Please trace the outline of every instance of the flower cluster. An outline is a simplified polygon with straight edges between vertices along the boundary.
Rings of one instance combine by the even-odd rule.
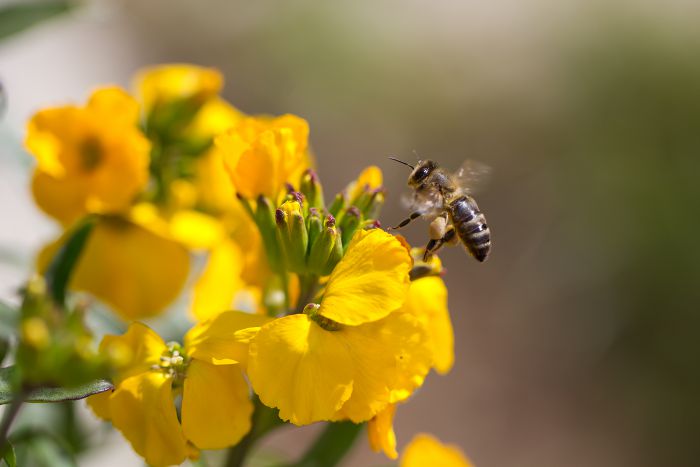
[[[453,339],[442,268],[437,257],[423,263],[421,250],[411,249],[404,239],[382,230],[378,218],[385,196],[380,169],[370,166],[327,204],[308,144],[309,125],[298,116],[247,116],[218,96],[224,81],[216,70],[176,64],[143,71],[137,76],[136,97],[114,87],[95,90],[85,106],[66,106],[39,111],[30,122],[25,146],[37,161],[31,188],[38,206],[62,225],[63,233],[39,254],[38,269],[45,272],[87,222],[92,227],[71,276],[69,287],[105,302],[130,326],[124,335],[107,335],[100,344],[100,353],[111,365],[114,390],[91,396],[88,401],[94,412],[118,429],[150,466],[178,464],[204,450],[234,446],[253,430],[254,412],[274,408],[279,419],[299,426],[323,421],[367,423],[371,447],[397,459],[393,420],[397,405],[407,401],[433,368],[444,375],[453,365]],[[179,342],[167,342],[138,319],[160,315],[180,294],[189,276],[194,283],[188,313],[195,323]],[[411,462],[416,447],[408,449],[402,465],[419,465]]]

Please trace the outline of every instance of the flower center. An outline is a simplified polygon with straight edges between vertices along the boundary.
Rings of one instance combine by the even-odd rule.
[[[173,378],[173,388],[179,387],[183,384],[190,358],[185,354],[181,345],[176,342],[170,342],[166,344],[167,348],[160,356],[160,362],[154,369],[162,371],[169,376]]]
[[[87,137],[82,143],[80,147],[80,154],[82,166],[85,171],[90,172],[96,169],[100,164],[103,158],[103,149],[97,138],[93,137]]]
[[[310,303],[305,306],[302,312],[307,315],[313,321],[326,331],[338,331],[343,328],[342,324],[336,322],[328,318],[323,316],[319,314],[320,305],[314,303]]]

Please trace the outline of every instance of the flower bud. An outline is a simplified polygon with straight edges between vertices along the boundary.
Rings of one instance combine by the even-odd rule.
[[[306,272],[306,257],[309,241],[307,228],[302,209],[301,203],[295,199],[294,201],[285,201],[280,208],[276,210],[276,220],[278,237],[290,271],[297,273],[302,273]]]
[[[311,244],[308,262],[310,272],[320,275],[328,275],[332,270],[342,256],[342,245],[338,230],[335,226],[335,220],[333,216],[329,215],[326,219],[321,232],[316,241]]]
[[[359,226],[362,219],[361,211],[356,206],[352,206],[347,209],[340,223],[340,228],[342,236],[342,241],[343,247],[347,245],[353,236]]]
[[[314,244],[320,235],[323,228],[323,224],[321,216],[317,208],[313,207],[309,209],[309,214],[307,218],[307,226],[309,241],[310,246]]]
[[[342,193],[338,193],[334,199],[328,210],[331,215],[338,217],[341,211],[345,207],[346,201],[345,197]]]
[[[309,207],[320,208],[320,209],[324,208],[324,203],[322,187],[319,179],[316,173],[311,169],[307,169],[302,176],[300,184],[300,190],[304,195],[308,203]]]
[[[272,206],[269,200],[264,196],[260,195],[257,199],[257,206],[254,214],[254,218],[260,232],[265,248],[270,266],[273,271],[279,272],[284,271],[284,259],[277,240],[276,213],[272,211]]]

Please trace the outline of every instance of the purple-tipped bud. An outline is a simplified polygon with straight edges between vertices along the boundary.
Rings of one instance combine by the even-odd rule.
[[[291,183],[287,182],[286,181],[285,185],[287,192],[291,194],[291,193],[295,191],[295,189],[293,185]]]
[[[302,205],[304,200],[304,196],[302,193],[295,191],[291,191],[289,194],[301,205]]]
[[[361,217],[361,212],[357,207],[353,206],[352,206],[346,210],[346,215],[350,215],[359,218]]]
[[[312,207],[310,208],[309,209],[309,216],[319,216],[319,212],[317,208],[313,207]]]
[[[330,214],[326,217],[325,224],[326,227],[331,227],[335,226],[336,220],[334,216]]]
[[[284,223],[286,219],[286,214],[283,210],[278,208],[275,212],[275,219],[277,224],[279,225]]]

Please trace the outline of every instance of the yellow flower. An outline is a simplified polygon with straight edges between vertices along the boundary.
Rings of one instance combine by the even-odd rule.
[[[264,195],[276,202],[286,182],[298,183],[301,173],[309,166],[308,145],[308,137],[309,129],[306,121],[293,115],[285,115],[280,117],[249,117],[241,119],[239,123],[216,138],[215,143],[221,149],[225,164],[237,193],[246,198],[255,198],[260,195]]]
[[[168,64],[153,67],[142,70],[136,76],[136,85],[145,108],[148,113],[159,105],[175,101],[193,101],[201,105],[209,99],[217,95],[223,86],[223,78],[218,70],[185,64]]]
[[[134,322],[123,336],[105,336],[99,349],[107,355],[127,352],[130,357],[118,369],[113,392],[90,397],[88,402],[98,416],[110,421],[125,437],[139,455],[143,456],[149,465],[160,466],[179,464],[196,453],[196,449],[219,449],[236,444],[250,429],[253,407],[242,369],[246,362],[248,340],[266,318],[239,312],[227,312],[196,326],[186,334],[184,348],[176,343],[165,343],[154,331],[142,324]],[[179,421],[173,397],[182,394],[181,421]]]
[[[68,284],[71,289],[91,293],[111,306],[126,321],[157,315],[178,296],[188,275],[190,259],[187,251],[181,243],[170,237],[162,234],[142,220],[113,216],[99,218],[88,239]],[[70,230],[48,245],[40,252],[37,263],[39,271],[45,271],[51,260],[70,235]]]
[[[396,438],[393,426],[393,421],[396,409],[396,404],[390,404],[369,421],[367,425],[367,430],[370,447],[376,452],[383,452],[389,459],[397,459],[398,455],[396,448]]]
[[[127,210],[135,196],[141,192],[147,182],[150,144],[138,128],[138,106],[135,100],[119,88],[109,87],[94,91],[85,107],[69,106],[45,109],[35,114],[29,122],[25,144],[28,150],[37,160],[38,164],[33,175],[32,190],[37,206],[64,225],[69,225],[87,213],[119,213]]]
[[[422,382],[430,367],[431,357],[425,333],[418,320],[409,313],[390,313],[401,306],[408,286],[408,271],[411,261],[407,251],[395,238],[385,232],[376,229],[357,233],[345,255],[329,278],[326,291],[319,305],[308,305],[305,313],[288,316],[267,323],[251,341],[248,374],[253,388],[264,404],[280,409],[280,417],[299,426],[317,421],[349,419],[356,423],[368,420]],[[343,322],[357,324],[344,326]]]
[[[423,467],[428,465],[432,465],[444,467],[473,467],[473,465],[466,457],[459,448],[455,446],[442,444],[440,441],[427,434],[418,434],[413,439],[406,447],[403,452],[400,462],[400,467]]]
[[[435,276],[428,276],[411,282],[407,298],[402,309],[418,318],[425,327],[429,337],[429,346],[433,355],[433,366],[439,374],[447,374],[451,369],[454,362],[454,335],[447,304],[447,289],[442,279]]]

